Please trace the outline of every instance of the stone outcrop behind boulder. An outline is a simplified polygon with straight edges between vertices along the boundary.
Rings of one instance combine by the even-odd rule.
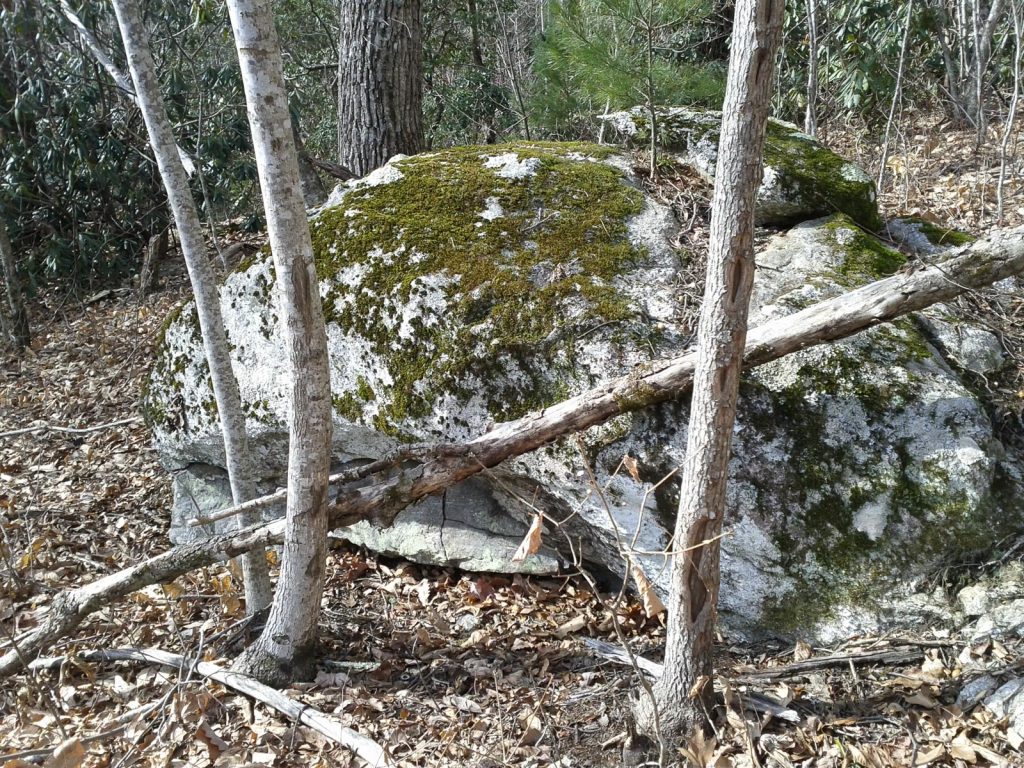
[[[756,217],[760,225],[789,224],[835,213],[844,213],[869,230],[879,231],[882,225],[877,206],[874,182],[863,170],[829,150],[791,124],[771,118],[768,124],[765,142],[763,179],[757,195]],[[656,109],[657,142],[664,152],[696,171],[709,181],[714,181],[722,113],[676,107]],[[641,147],[648,146],[651,130],[650,112],[642,106],[629,110],[610,114],[602,118],[627,142]]]
[[[376,458],[405,441],[459,441],[628,372],[640,361],[681,354],[693,340],[674,280],[683,254],[672,249],[676,228],[671,211],[643,193],[630,177],[630,163],[606,147],[532,144],[455,149],[398,160],[344,189],[311,222],[330,344],[337,467]],[[982,406],[909,319],[831,346],[798,353],[748,373],[742,391],[723,553],[722,618],[735,630],[793,632],[830,637],[889,624],[907,624],[929,607],[912,588],[936,564],[996,541],[1022,518],[1011,491],[1020,473],[1004,459]],[[679,481],[668,477],[684,458],[687,409],[680,401],[619,417],[600,428],[501,465],[465,487],[409,508],[387,532],[364,523],[340,533],[356,542],[421,561],[493,570],[552,570],[577,555],[613,573],[622,572],[620,549],[631,549],[658,589],[668,585],[667,551]],[[146,412],[164,463],[176,471],[177,522],[226,502],[217,419],[192,309],[188,305],[167,325],[146,398]],[[801,225],[774,239],[759,257],[752,322],[786,314],[901,268],[905,257],[866,234],[848,218],[838,216]],[[222,303],[265,489],[284,482],[286,360],[280,346],[271,267],[265,252],[230,276],[222,289]],[[538,507],[561,525],[547,527],[546,550],[518,565],[509,555]],[[639,480],[622,468],[625,455],[637,460]]]

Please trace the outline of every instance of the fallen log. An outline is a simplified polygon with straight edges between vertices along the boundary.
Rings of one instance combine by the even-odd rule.
[[[333,526],[346,526],[367,518],[386,527],[402,509],[422,498],[441,491],[477,473],[564,437],[600,424],[617,415],[684,395],[692,381],[696,352],[671,359],[655,361],[637,367],[632,373],[538,412],[501,425],[467,443],[433,448],[424,462],[376,485],[355,489],[343,487],[331,504],[330,515]],[[831,342],[1024,272],[1024,228],[998,231],[983,239],[957,249],[945,261],[935,264],[912,262],[914,267],[753,329],[747,335],[744,366],[756,366],[811,346]],[[89,614],[116,599],[153,583],[166,582],[197,568],[231,559],[255,547],[281,543],[284,520],[176,547],[146,561],[82,587],[58,594],[38,627],[21,635],[0,659],[0,677],[7,676],[49,644],[67,634]],[[265,503],[255,499],[247,508]]]

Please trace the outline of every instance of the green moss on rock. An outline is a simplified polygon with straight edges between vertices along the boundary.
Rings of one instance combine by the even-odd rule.
[[[620,170],[596,160],[609,156],[608,148],[582,144],[521,143],[507,146],[466,147],[400,160],[391,167],[401,175],[385,184],[358,186],[347,192],[341,205],[324,211],[311,225],[318,276],[332,285],[324,297],[325,319],[343,332],[370,340],[372,353],[385,363],[390,380],[387,399],[374,398],[373,383],[365,378],[354,393],[336,398],[336,409],[350,419],[367,402],[375,401],[375,424],[381,429],[432,412],[435,398],[446,392],[462,393],[468,379],[496,380],[487,367],[519,365],[529,381],[488,392],[490,410],[497,417],[508,419],[558,400],[566,390],[522,359],[557,340],[572,345],[558,334],[572,331],[565,319],[585,303],[586,325],[627,324],[636,319],[635,309],[612,282],[645,254],[627,238],[627,221],[644,207],[641,192],[625,183]],[[501,158],[527,169],[520,177],[501,176]]]
[[[851,218],[840,213],[831,219],[826,226],[829,238],[843,258],[835,271],[837,282],[847,287],[853,287],[892,275],[905,265],[907,259],[902,253],[881,243],[877,238],[866,232]]]
[[[919,217],[910,217],[905,220],[916,225],[919,232],[933,245],[941,247],[956,247],[973,243],[977,238],[964,231],[943,227]]]
[[[873,181],[860,169],[794,127],[775,120],[769,120],[765,141],[764,160],[766,166],[780,171],[779,183],[787,196],[804,204],[809,209],[827,213],[838,212],[847,215],[862,226],[873,231],[881,231],[883,224],[878,209]]]
[[[874,182],[864,171],[825,147],[793,125],[772,119],[767,124],[764,150],[765,178],[759,203],[760,216],[773,223],[791,223],[837,212],[845,214],[869,230],[880,231],[883,223],[878,211]],[[706,176],[714,173],[714,148],[719,144],[721,112],[671,108],[658,113],[659,145],[669,152],[680,152]],[[645,109],[635,109],[626,114],[631,124],[625,131],[637,145],[646,145],[650,138],[650,119]]]

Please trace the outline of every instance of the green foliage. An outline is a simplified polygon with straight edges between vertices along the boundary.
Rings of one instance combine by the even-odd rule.
[[[121,272],[137,255],[148,236],[166,225],[166,214],[159,202],[163,192],[154,165],[139,151],[145,131],[139,116],[116,92],[113,85],[82,52],[67,44],[60,18],[23,3],[16,9],[0,9],[0,156],[0,214],[8,224],[20,267],[30,278],[61,275],[83,282]],[[89,8],[81,13],[86,23],[94,22],[97,9]]]
[[[498,49],[509,42],[507,25],[518,4],[515,0],[506,0],[452,3],[445,0],[426,0],[423,9],[423,35],[424,119],[427,143],[430,147],[493,142],[515,132],[521,123],[521,117],[514,107],[515,95],[507,69],[499,73]]]
[[[308,151],[314,156],[327,159],[335,159],[337,154],[337,123],[336,110],[338,27],[338,0],[277,0],[274,4],[274,11],[281,40],[286,82],[289,89],[290,105]],[[231,56],[231,67],[237,71],[237,64]]]
[[[8,223],[21,269],[35,281],[59,278],[77,284],[119,276],[137,269],[148,238],[166,227],[169,219],[162,183],[153,159],[141,115],[98,65],[59,11],[51,7],[44,12],[28,2],[0,11],[0,147],[4,161],[0,171],[0,213]],[[196,199],[214,205],[214,215],[222,217],[248,204],[256,187],[239,72],[231,48],[222,6],[212,2],[180,4],[167,1],[147,4],[154,58],[158,63],[163,95],[180,144],[195,160],[200,173],[193,178]],[[113,12],[106,4],[84,4],[78,14],[122,71],[127,72]]]
[[[807,18],[808,2],[816,2],[818,24],[819,102],[832,114],[856,113],[872,121],[884,120],[893,98],[907,16],[907,4],[901,0],[801,0],[788,6],[784,32],[785,38],[779,70],[781,109],[789,118],[801,122],[806,103],[806,82],[810,51]],[[910,20],[911,28],[903,85],[904,98],[911,103],[930,100],[940,91],[944,72],[939,41],[943,18],[934,6],[917,3]]]
[[[623,0],[551,0],[547,32],[537,49],[535,69],[537,81],[532,103],[535,118],[555,136],[576,136],[585,132],[588,118],[607,109],[616,110],[640,104],[719,106],[724,90],[724,61],[712,59],[696,60],[693,55],[707,35],[710,5],[700,0],[665,0],[661,2]]]

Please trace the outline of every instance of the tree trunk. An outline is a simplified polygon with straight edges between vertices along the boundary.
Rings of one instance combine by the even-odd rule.
[[[274,260],[284,337],[291,372],[290,383],[288,493],[283,560],[277,590],[265,630],[239,661],[240,667],[267,684],[282,685],[313,672],[318,619],[324,575],[328,518],[326,503],[331,432],[331,396],[326,337],[307,218],[300,191],[299,170],[283,75],[283,68],[270,0],[229,0],[228,6],[239,59],[267,223],[268,237]]]
[[[504,424],[466,444],[419,451],[420,464],[376,485],[353,490],[344,485],[401,463],[367,465],[368,474],[345,473],[334,480],[344,486],[330,507],[330,523],[339,527],[367,519],[386,527],[403,508],[503,461],[550,444],[559,438],[603,423],[617,415],[682,396],[693,381],[696,353],[672,359],[652,361],[625,377],[607,383],[544,410]],[[833,341],[1024,272],[1024,229],[997,232],[959,250],[945,262],[900,273],[755,328],[747,336],[744,364],[750,368],[810,347]],[[283,540],[284,520],[180,546],[91,583],[56,595],[38,626],[17,638],[12,648],[0,658],[0,679],[73,629],[92,612],[150,584],[169,581],[185,573]],[[281,501],[281,492],[247,503],[249,511]]]
[[[818,11],[817,6],[818,0],[807,0],[808,45],[809,49],[807,90],[806,95],[807,102],[805,111],[804,132],[813,137],[817,137],[818,127],[817,102],[819,86],[818,79],[818,60],[819,56],[818,35]]]
[[[321,205],[326,201],[328,194],[315,166],[306,150],[301,137],[298,119],[292,113],[292,131],[297,153],[302,195],[306,208],[314,208]]]
[[[256,496],[254,469],[248,449],[245,416],[242,410],[238,386],[232,367],[228,342],[224,327],[216,278],[211,266],[198,213],[161,94],[147,34],[136,0],[113,0],[138,104],[143,116],[172,211],[193,290],[199,323],[224,438],[225,455],[233,499],[237,505]],[[262,550],[255,550],[242,557],[247,612],[254,613],[270,605],[271,587],[266,560]],[[240,519],[240,526],[258,522],[257,516]]]
[[[698,349],[678,515],[674,535],[674,553],[668,609],[665,672],[653,687],[654,702],[644,695],[637,706],[637,723],[643,731],[673,742],[707,726],[713,698],[712,651],[720,580],[718,539],[724,515],[727,471],[746,334],[749,300],[754,278],[754,202],[762,174],[762,154],[776,52],[781,34],[784,0],[739,0],[736,5],[711,221],[707,276],[698,334]]]
[[[381,0],[377,3],[358,0],[341,0],[338,76],[338,154],[340,163],[362,176],[379,167],[396,154],[415,154],[422,149],[421,0]]]
[[[12,347],[17,351],[29,346],[32,338],[20,280],[18,275],[12,247],[4,221],[0,221],[0,271],[5,285],[6,311],[2,312],[4,319],[5,342],[9,342]]]
[[[985,92],[985,77],[991,58],[991,47],[996,28],[1004,10],[1003,0],[993,0],[986,15],[980,0],[973,0],[971,5],[972,13],[972,26],[971,33],[973,45],[973,54],[968,72],[968,81],[963,84],[962,92],[966,95],[965,106],[969,117],[974,123],[977,133],[979,146],[983,139],[985,128],[984,98]],[[961,40],[961,44],[965,45],[966,41]]]

